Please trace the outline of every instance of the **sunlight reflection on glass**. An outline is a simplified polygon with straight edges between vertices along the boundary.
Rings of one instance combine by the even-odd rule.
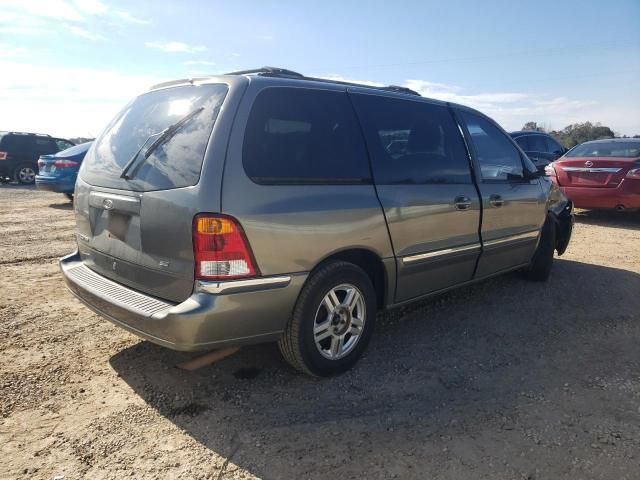
[[[177,115],[185,115],[189,113],[192,102],[193,99],[179,99],[173,101],[169,103],[168,115],[172,116]]]

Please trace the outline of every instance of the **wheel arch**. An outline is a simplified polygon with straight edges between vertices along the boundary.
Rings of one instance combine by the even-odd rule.
[[[343,261],[354,264],[363,270],[371,280],[376,294],[376,303],[379,310],[383,310],[389,302],[388,288],[389,282],[389,275],[382,259],[379,255],[370,249],[358,247],[353,247],[340,250],[332,253],[328,255],[316,264],[310,273],[312,274],[324,265],[333,261]]]

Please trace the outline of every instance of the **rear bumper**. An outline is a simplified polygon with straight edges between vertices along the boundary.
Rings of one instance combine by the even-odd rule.
[[[278,277],[267,277],[253,281],[238,281],[198,284],[193,294],[183,302],[178,304],[168,302],[129,288],[100,275],[85,266],[78,253],[74,253],[60,259],[60,266],[69,290],[87,306],[111,322],[147,340],[175,350],[194,351],[278,340],[286,325],[308,274],[295,274]]]
[[[564,194],[572,200],[575,206],[579,208],[596,209],[613,209],[620,205],[624,206],[625,209],[640,209],[640,180],[630,179],[625,179],[615,188],[605,188],[559,186]]]
[[[61,193],[73,193],[75,184],[75,178],[64,178],[48,177],[37,175],[35,181],[37,189],[42,190],[51,191]]]

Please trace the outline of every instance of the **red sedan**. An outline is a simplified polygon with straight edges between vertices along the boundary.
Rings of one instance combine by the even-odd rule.
[[[632,209],[640,209],[640,139],[608,139],[586,142],[575,147],[558,160],[548,165],[545,171],[552,179],[573,202],[576,207],[588,209],[615,209],[621,211]]]

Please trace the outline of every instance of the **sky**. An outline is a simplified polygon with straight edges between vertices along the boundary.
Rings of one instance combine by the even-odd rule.
[[[291,69],[304,74],[374,84],[408,86],[425,96],[472,106],[494,118],[507,130],[518,130],[526,121],[535,121],[549,129],[560,129],[569,124],[587,121],[603,123],[622,136],[640,133],[640,0],[565,0],[525,2],[491,0],[475,1],[349,1],[228,1],[14,0],[0,0],[0,130],[31,131],[66,137],[94,137],[129,100],[158,82],[270,65]]]

